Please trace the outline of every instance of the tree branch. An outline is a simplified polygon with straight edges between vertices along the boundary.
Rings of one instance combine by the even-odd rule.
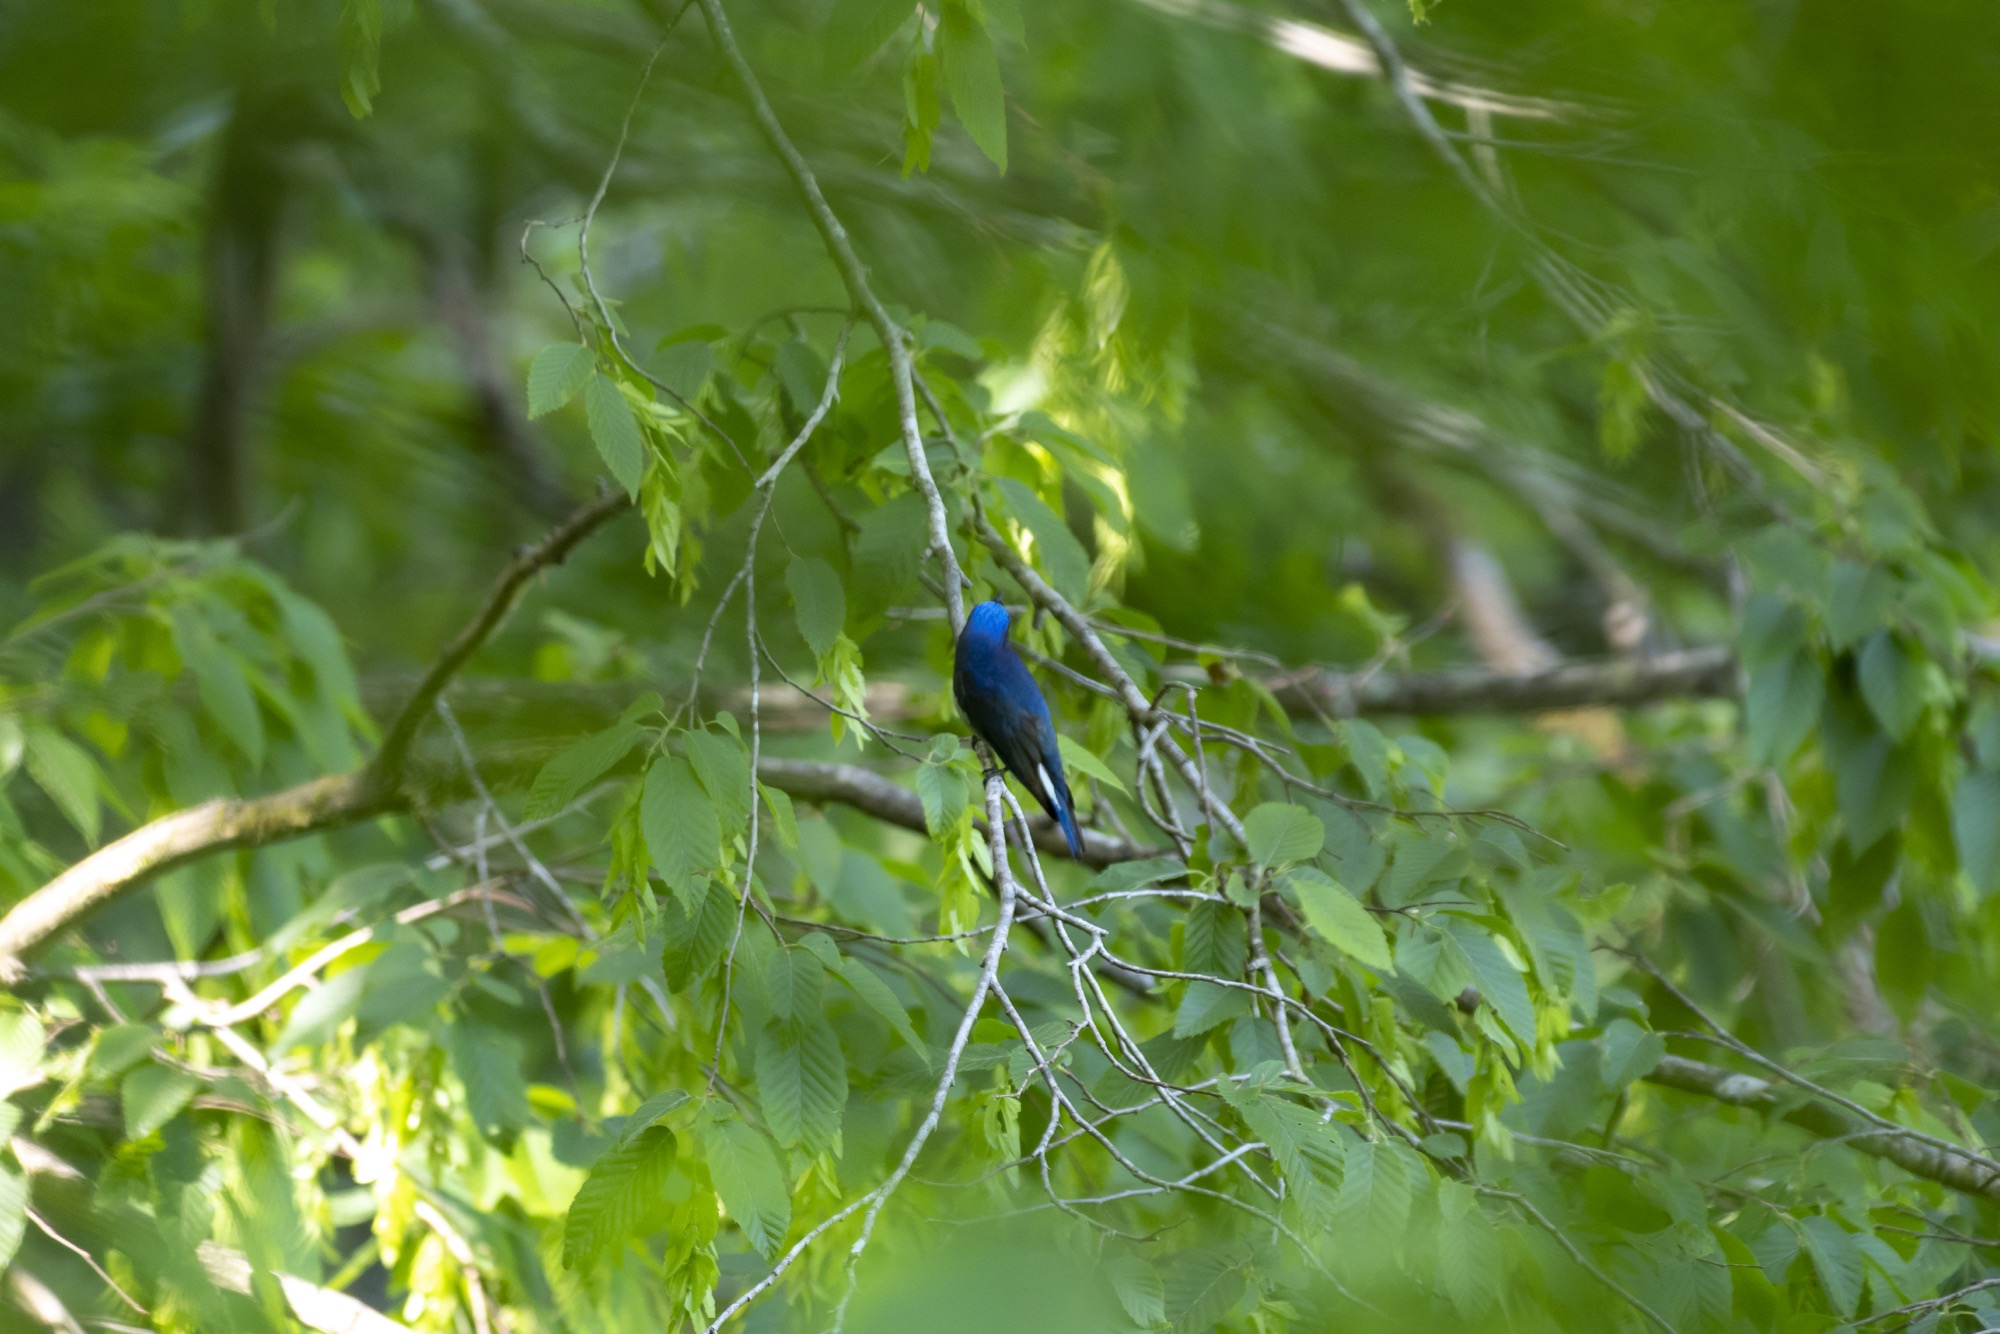
[[[1630,707],[1680,698],[1731,697],[1736,693],[1736,657],[1727,646],[1707,646],[1629,659],[1565,662],[1528,674],[1511,674],[1482,668],[1368,676],[1312,669],[1266,682],[1289,713],[1310,715],[1321,712],[1341,718],[1372,714],[1439,715],[1471,713],[1538,712],[1595,706]]]
[[[2000,1176],[1969,1154],[1960,1154],[1896,1131],[1871,1128],[1855,1117],[1817,1100],[1788,1106],[1773,1081],[1670,1054],[1645,1078],[1648,1082],[1778,1117],[1821,1138],[1842,1140],[1860,1152],[1891,1162],[1905,1171],[1975,1197],[2000,1202]]]
[[[401,782],[410,745],[442,689],[505,620],[528,581],[541,571],[562,561],[584,538],[630,506],[623,493],[609,493],[579,509],[536,544],[522,548],[496,582],[481,610],[434,662],[400,709],[373,761],[357,772],[318,779],[274,794],[253,798],[219,798],[147,823],[83,859],[15,905],[0,922],[0,982],[19,978],[21,956],[151,876],[217,850],[259,846],[338,827],[408,806]]]
[[[13,982],[21,976],[20,956],[148,878],[215,851],[258,846],[352,823],[400,806],[400,798],[372,781],[368,770],[313,781],[276,794],[252,799],[220,798],[153,820],[83,859],[15,905],[0,922],[0,982]]]
[[[398,786],[411,741],[444,687],[505,620],[528,581],[544,569],[563,562],[574,546],[631,505],[624,493],[609,492],[574,512],[540,541],[519,550],[490,592],[486,604],[431,666],[394,719],[370,768],[378,783],[390,789]]]

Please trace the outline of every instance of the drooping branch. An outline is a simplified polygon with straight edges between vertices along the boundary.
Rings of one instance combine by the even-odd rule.
[[[894,321],[868,281],[867,273],[843,225],[830,207],[812,170],[785,131],[754,72],[739,48],[720,0],[699,0],[712,34],[750,104],[754,120],[799,193],[854,305],[870,323],[889,358],[900,429],[913,480],[926,505],[930,546],[928,554],[936,554],[944,570],[944,594],[954,637],[963,623],[962,587],[965,582],[951,540],[951,525],[943,499],[932,476],[917,417],[913,367],[906,332]]]
[[[409,748],[422,721],[431,711],[440,692],[506,619],[529,580],[545,569],[561,563],[580,542],[631,505],[623,493],[611,492],[580,508],[538,542],[521,549],[496,582],[481,610],[435,661],[393,720],[371,767],[378,782],[391,789],[399,783]]]

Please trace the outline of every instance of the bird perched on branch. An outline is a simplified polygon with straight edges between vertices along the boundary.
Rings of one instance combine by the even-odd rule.
[[[1040,688],[1009,640],[1010,616],[1003,603],[988,600],[973,607],[956,644],[953,680],[954,696],[976,735],[990,746],[1008,770],[1024,785],[1062,830],[1073,857],[1081,859],[1082,846],[1050,711]]]

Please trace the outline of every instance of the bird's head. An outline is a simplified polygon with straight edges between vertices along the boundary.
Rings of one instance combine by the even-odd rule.
[[[978,604],[969,612],[964,631],[967,636],[980,640],[999,642],[1006,640],[1010,625],[1010,616],[1004,604],[996,600],[988,600]]]

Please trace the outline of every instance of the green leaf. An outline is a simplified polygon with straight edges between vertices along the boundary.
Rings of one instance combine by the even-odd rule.
[[[1059,750],[1066,769],[1093,777],[1122,793],[1129,794],[1129,789],[1110,767],[1094,753],[1069,737],[1058,733]]]
[[[1166,1276],[1166,1306],[1173,1334],[1207,1334],[1234,1309],[1245,1293],[1247,1285],[1241,1256],[1232,1252],[1199,1250],[1178,1255]]]
[[[733,931],[737,912],[737,900],[713,881],[697,880],[690,896],[676,899],[668,914],[669,921],[662,956],[662,969],[673,990],[682,991],[709,973],[718,962]]]
[[[1829,593],[1823,612],[1824,623],[1830,645],[1836,651],[1844,649],[1886,624],[1893,603],[1895,591],[1893,578],[1879,566],[1861,564],[1843,559],[1835,563],[1831,572]]]
[[[39,1084],[44,1077],[43,1064],[46,1051],[46,1033],[42,1024],[35,1016],[23,1011],[0,1011],[0,1100],[19,1090]]]
[[[194,676],[205,710],[253,769],[262,766],[266,734],[253,691],[236,657],[218,640],[206,619],[191,605],[175,606],[169,617],[176,651]]]
[[[611,475],[631,498],[637,499],[645,468],[645,444],[632,408],[613,380],[598,373],[590,379],[585,390],[585,404],[589,429],[593,442]]]
[[[1753,764],[1768,766],[1784,763],[1811,731],[1819,715],[1826,685],[1819,664],[1809,651],[1800,649],[1766,662],[1749,666],[1745,705],[1749,751]]]
[[[1269,1092],[1248,1091],[1234,1103],[1253,1133],[1269,1147],[1294,1196],[1316,1228],[1323,1228],[1332,1219],[1344,1173],[1344,1143],[1336,1127],[1322,1121],[1317,1113]]]
[[[447,1027],[444,1044],[466,1093],[466,1108],[479,1132],[488,1139],[504,1143],[530,1122],[527,1087],[521,1076],[521,1054],[511,1038],[489,1024],[458,1020]]]
[[[2000,770],[1988,769],[1967,774],[1958,784],[1953,799],[1952,826],[1960,865],[1978,893],[1988,894],[2000,888]]]
[[[557,343],[542,348],[532,360],[528,374],[528,416],[536,419],[563,406],[589,383],[595,368],[595,356],[590,348],[578,343]]]
[[[774,358],[774,367],[779,381],[796,412],[803,416],[812,413],[826,391],[829,368],[817,350],[806,340],[794,338],[779,345]]]
[[[1799,1225],[1804,1245],[1830,1304],[1844,1318],[1853,1316],[1860,1298],[1863,1281],[1862,1258],[1854,1237],[1831,1218],[1816,1214],[1802,1220]]]
[[[1176,1038],[1199,1035],[1251,1011],[1249,992],[1239,987],[1225,987],[1216,982],[1198,980],[1189,983],[1177,1012],[1173,1031]]]
[[[28,1182],[26,1176],[4,1160],[0,1160],[0,1269],[4,1269],[14,1258],[24,1234],[29,1197]]]
[[[685,747],[698,779],[714,805],[725,837],[733,836],[747,829],[751,802],[748,752],[741,743],[716,731],[704,730],[688,733],[684,738]]]
[[[1620,1017],[1607,1024],[1600,1040],[1600,1077],[1603,1088],[1615,1096],[1634,1080],[1642,1079],[1657,1066],[1666,1053],[1663,1039],[1656,1033],[1646,1030],[1631,1020]]]
[[[687,761],[669,754],[656,758],[646,775],[641,800],[641,826],[652,861],[666,884],[686,904],[695,893],[697,876],[716,870],[721,864],[721,827],[714,805]]]
[[[545,764],[536,777],[524,808],[524,817],[533,820],[550,817],[567,807],[588,786],[619,762],[644,735],[642,729],[628,723],[620,723],[580,740]]]
[[[802,1018],[819,1010],[825,965],[813,950],[796,947],[782,947],[772,952],[766,964],[763,981],[766,1000],[773,1014],[780,1019]]]
[[[637,1234],[664,1200],[674,1161],[674,1136],[666,1127],[652,1125],[626,1137],[597,1159],[569,1207],[563,1231],[563,1262],[565,1267],[588,1274],[611,1247]]]
[[[835,1144],[848,1095],[847,1071],[841,1048],[832,1027],[817,1013],[799,1015],[791,1022],[773,1021],[763,1028],[756,1049],[757,1084],[766,1125],[784,1148],[802,1146],[812,1153],[824,1152]]]
[[[1483,999],[1490,1004],[1525,1052],[1534,1050],[1537,1039],[1534,1008],[1521,973],[1513,967],[1490,931],[1464,919],[1452,918],[1446,928],[1449,939],[1458,946]]]
[[[858,959],[845,958],[836,976],[871,1010],[890,1024],[891,1028],[929,1065],[929,1053],[919,1037],[904,1007],[888,984],[869,966]]]
[[[958,116],[975,142],[1004,175],[1007,167],[1007,138],[1005,101],[997,56],[985,26],[963,0],[943,0],[939,32],[943,82]]]
[[[1189,909],[1183,924],[1183,970],[1223,978],[1238,978],[1246,967],[1248,944],[1244,914],[1230,904],[1202,901]]]
[[[1165,1286],[1157,1269],[1140,1256],[1126,1255],[1112,1260],[1108,1266],[1114,1294],[1130,1319],[1144,1329],[1166,1324]]]
[[[926,761],[917,768],[916,785],[923,808],[927,828],[934,837],[945,838],[953,834],[969,799],[965,779],[953,764]]]
[[[1004,498],[1008,513],[1025,527],[1034,540],[1034,555],[1055,589],[1073,604],[1081,605],[1087,592],[1090,569],[1090,558],[1062,519],[1030,488],[1016,479],[1003,477],[996,482]]]
[[[915,6],[912,0],[835,0],[827,25],[824,52],[826,69],[836,72],[845,71],[869,57],[912,16]]]
[[[1270,802],[1258,806],[1243,820],[1248,854],[1261,865],[1271,867],[1306,861],[1316,856],[1324,844],[1325,827],[1315,814],[1303,807],[1286,803]]]
[[[791,1211],[789,1193],[770,1142],[745,1123],[732,1116],[705,1125],[703,1139],[710,1176],[725,1208],[752,1246],[768,1260],[773,1258],[790,1226]]]
[[[1345,888],[1310,866],[1291,871],[1286,880],[1297,896],[1307,925],[1318,935],[1358,961],[1381,972],[1394,971],[1386,935],[1374,916]]]
[[[787,571],[787,586],[793,602],[799,631],[816,656],[823,657],[830,652],[845,626],[846,616],[845,592],[839,574],[826,561],[808,557],[793,561]]]
[[[1822,712],[1821,742],[1834,773],[1837,802],[1850,847],[1857,855],[1866,851],[1876,840],[1901,823],[1915,794],[1916,768],[1910,753],[1875,728],[1871,715],[1845,694],[1830,698]]]
[[[97,792],[97,766],[83,749],[53,729],[32,723],[25,730],[25,759],[28,773],[91,845],[95,846],[100,832],[100,810]]]
[[[162,1127],[188,1105],[201,1084],[193,1075],[152,1062],[132,1068],[122,1079],[120,1089],[126,1136],[128,1140],[142,1139]]]
[[[1901,742],[1924,711],[1923,666],[1897,637],[1887,632],[1877,632],[1863,646],[1858,661],[1858,680],[1864,700],[1891,739]]]
[[[369,968],[355,967],[336,975],[302,998],[293,1008],[272,1048],[273,1053],[282,1053],[299,1046],[314,1046],[329,1040],[342,1022],[353,1014],[360,1004]]]

